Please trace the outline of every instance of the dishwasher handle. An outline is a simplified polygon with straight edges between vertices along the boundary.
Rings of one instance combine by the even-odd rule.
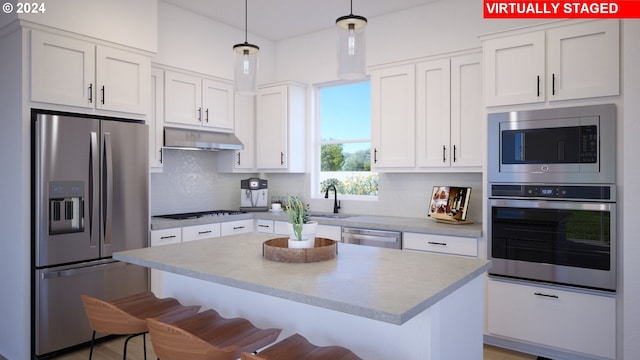
[[[354,234],[343,234],[343,239],[352,239],[365,240],[374,241],[385,242],[394,243],[398,241],[397,237],[379,236],[368,235]]]
[[[342,242],[347,243],[365,245],[379,247],[401,249],[401,232],[394,231],[348,228],[342,228]]]

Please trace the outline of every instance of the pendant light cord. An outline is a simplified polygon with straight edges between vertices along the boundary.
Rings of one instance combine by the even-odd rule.
[[[245,0],[245,44],[248,43],[247,31],[248,23],[248,6],[247,4],[248,0]]]

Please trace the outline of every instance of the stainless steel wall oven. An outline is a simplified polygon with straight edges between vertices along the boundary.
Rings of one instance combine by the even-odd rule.
[[[616,220],[615,186],[561,186],[533,185],[492,185],[490,190],[488,231],[490,238],[489,258],[494,262],[489,274],[612,291],[616,290],[616,232],[615,228]]]
[[[489,114],[488,177],[489,181],[488,218],[488,256],[493,262],[490,275],[612,291],[616,290],[616,250],[615,113],[615,105],[600,105],[580,108],[553,109],[495,114]],[[563,126],[575,121],[579,124],[574,128]],[[583,120],[566,120],[575,117]],[[553,124],[563,124],[560,128]]]

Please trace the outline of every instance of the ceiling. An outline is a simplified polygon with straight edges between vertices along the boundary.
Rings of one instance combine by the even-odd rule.
[[[248,0],[248,32],[270,40],[276,41],[322,30],[335,26],[335,21],[338,17],[350,14],[350,2],[346,0]],[[245,2],[241,0],[163,0],[166,2],[201,15],[221,23],[243,30],[245,26]],[[356,0],[353,4],[353,13],[366,17],[370,20],[375,17],[415,7],[441,0]]]

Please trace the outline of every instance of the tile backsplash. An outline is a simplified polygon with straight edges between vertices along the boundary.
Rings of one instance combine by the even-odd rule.
[[[252,174],[219,174],[216,169],[216,163],[217,157],[215,152],[205,151],[173,150],[165,150],[163,157],[163,173],[151,173],[150,196],[150,207],[151,215],[156,215],[218,209],[237,209],[240,205],[240,180],[248,177]]]
[[[228,174],[218,173],[216,167],[217,156],[215,152],[203,151],[169,150],[164,152],[164,162],[163,173],[151,173],[150,202],[152,215],[221,209],[238,209],[240,205],[240,180],[256,176],[269,180],[269,197],[291,194],[299,195],[309,202],[312,211],[331,212],[333,208],[333,201],[322,196],[309,196],[310,178],[309,174]],[[351,214],[396,216],[422,218],[426,216],[433,186],[446,185],[472,187],[468,216],[477,221],[482,220],[482,173],[404,173],[386,174],[379,174],[380,194],[377,201],[365,201],[341,200],[341,212]]]

